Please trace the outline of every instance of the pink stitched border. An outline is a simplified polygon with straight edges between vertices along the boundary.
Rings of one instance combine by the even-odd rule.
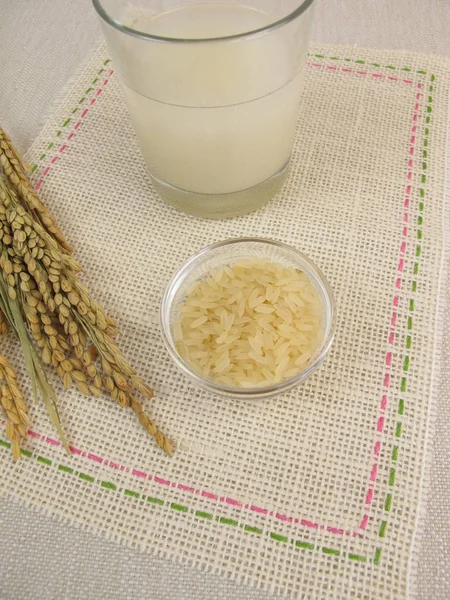
[[[405,193],[403,221],[404,225],[402,229],[402,240],[399,253],[399,260],[397,268],[397,273],[395,285],[396,289],[401,289],[402,285],[402,275],[404,268],[404,258],[407,248],[406,240],[408,235],[408,228],[411,187],[411,183],[413,175],[413,157],[415,152],[415,148],[417,125],[421,95],[422,83],[417,83],[417,93],[416,93],[411,133],[408,164],[407,181]],[[391,377],[390,372],[392,360],[392,351],[388,350],[386,354],[385,361],[384,385],[385,391],[381,400],[379,417],[377,423],[376,435],[380,437],[384,429],[385,419],[385,412],[388,402],[388,392],[391,381]],[[366,510],[370,507],[373,499],[373,490],[376,480],[378,470],[379,458],[381,447],[381,442],[377,440],[374,447],[374,462],[372,468],[368,489],[365,500]],[[393,300],[393,308],[388,339],[388,344],[393,347],[395,339],[395,332],[398,315],[397,310],[399,303],[399,295],[395,292]],[[369,516],[366,512],[359,527],[364,531],[369,521]]]
[[[299,524],[310,528],[324,530],[336,534],[352,536],[359,536],[366,528],[369,522],[369,515],[365,512],[358,531],[345,531],[339,528],[321,525],[304,519],[300,519],[271,511],[254,505],[244,504],[237,500],[226,497],[220,497],[213,493],[170,481],[135,469],[131,469],[95,455],[88,451],[83,451],[71,446],[71,451],[75,454],[106,466],[123,471],[137,477],[147,479],[164,486],[175,487],[181,490],[241,508],[245,508],[260,514],[272,516],[283,521]],[[413,174],[413,158],[415,151],[415,139],[421,94],[422,84],[418,83],[411,132],[407,178],[407,184],[405,193],[402,238],[395,287],[401,289],[405,255],[407,247],[406,240],[408,233],[408,227],[411,186],[410,182]],[[390,371],[392,359],[392,353],[389,349],[385,358],[384,388],[385,392],[382,397],[376,431],[376,436],[381,437],[385,422],[385,412],[388,401],[388,392],[391,380]],[[334,65],[324,65],[317,63],[309,63],[312,67],[362,76],[370,76],[378,79],[412,85],[412,80],[363,71],[358,71]],[[378,438],[374,446],[374,462],[372,468],[365,501],[366,511],[373,501],[373,491],[377,476],[381,443]],[[67,143],[74,137],[77,130],[102,91],[109,81],[108,77],[103,82],[90,102],[90,106],[81,113],[80,118],[67,138]],[[399,303],[399,297],[396,292],[393,299],[393,305],[388,342],[390,346],[394,346],[396,325],[398,314],[396,310]],[[55,164],[59,157],[69,145],[64,142],[50,161],[50,165],[45,168],[41,177],[35,185],[36,191],[42,186],[43,180],[51,170],[51,165]],[[54,446],[61,446],[60,442],[44,435],[30,431],[31,436]],[[114,72],[112,69],[108,74],[110,78]]]
[[[369,73],[366,71],[362,71],[350,69],[345,67],[341,67],[334,65],[323,65],[319,63],[309,63],[309,65],[316,68],[329,70],[334,71],[339,71],[343,73],[347,73],[354,74],[361,76],[370,76],[377,79],[384,79],[388,81],[400,82],[410,85],[414,83],[413,80],[401,78],[385,75],[378,73]]]

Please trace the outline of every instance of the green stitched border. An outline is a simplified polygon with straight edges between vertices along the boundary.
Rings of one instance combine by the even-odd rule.
[[[376,562],[376,555],[374,559],[357,554],[349,553],[324,546],[317,546],[308,542],[291,538],[276,532],[266,532],[258,527],[241,523],[234,519],[222,516],[215,516],[211,513],[203,511],[192,509],[185,505],[166,501],[160,498],[145,495],[140,492],[126,488],[120,487],[111,482],[96,478],[87,474],[39,455],[33,457],[29,451],[21,450],[22,455],[29,458],[33,458],[44,467],[52,467],[67,475],[116,493],[146,504],[150,507],[164,506],[172,511],[193,515],[196,519],[216,522],[222,525],[239,528],[246,533],[267,537],[277,542],[291,545],[304,550],[321,552],[330,556],[343,557],[356,562]],[[11,444],[0,438],[0,447],[10,450]]]
[[[379,63],[371,62],[366,61],[361,59],[354,59],[346,57],[328,56],[318,53],[308,53],[308,56],[321,59],[326,59],[335,61],[342,60],[360,65],[364,65],[376,67],[380,68],[384,68],[392,70],[415,73],[422,75],[427,75],[427,71],[422,69],[416,70],[411,68],[407,66],[399,67],[389,64],[390,65],[383,65]]]
[[[411,359],[410,352],[412,345],[412,332],[414,321],[415,301],[414,297],[418,286],[417,278],[420,266],[419,260],[422,254],[423,224],[423,216],[425,205],[428,161],[428,153],[431,117],[436,76],[432,73],[428,89],[421,90],[423,94],[428,94],[427,100],[422,157],[422,165],[421,186],[419,190],[419,198],[416,231],[417,242],[415,252],[415,261],[413,265],[414,278],[411,284],[411,296],[409,300],[409,314],[407,318],[407,327],[408,333],[406,337],[403,364],[404,375],[401,380],[400,390],[403,395],[407,390],[407,379],[411,366]],[[405,413],[405,400],[400,396],[397,412],[398,419],[395,430],[396,443],[393,448],[391,459],[392,466],[389,475],[389,488],[385,498],[384,509],[386,515],[380,524],[379,537],[383,538],[386,536],[388,521],[388,514],[391,510],[393,501],[392,489],[395,484],[399,447],[398,442],[402,436],[403,426],[402,420]]]

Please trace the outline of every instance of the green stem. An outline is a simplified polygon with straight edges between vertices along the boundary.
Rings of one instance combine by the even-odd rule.
[[[6,285],[2,275],[0,278],[0,307],[9,323],[20,341],[25,364],[32,385],[34,401],[38,403],[38,390],[51,420],[59,435],[61,441],[65,449],[70,454],[69,444],[62,428],[57,406],[55,393],[47,379],[42,361],[28,335],[18,300],[9,297]]]

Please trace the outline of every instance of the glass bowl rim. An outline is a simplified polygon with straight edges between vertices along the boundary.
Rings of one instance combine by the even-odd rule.
[[[197,386],[222,396],[232,396],[238,398],[254,398],[271,396],[288,390],[305,380],[317,369],[324,360],[333,342],[336,328],[336,307],[335,298],[331,286],[322,271],[307,255],[286,243],[271,239],[256,237],[243,237],[226,239],[203,248],[193,255],[175,271],[165,288],[160,307],[160,328],[164,343],[173,361],[180,371]],[[171,310],[171,292],[177,289],[194,264],[214,250],[240,243],[258,243],[271,245],[291,253],[309,266],[310,270],[309,274],[320,285],[323,295],[328,302],[329,307],[326,311],[326,322],[328,331],[319,352],[307,368],[290,378],[268,386],[260,386],[249,388],[241,388],[231,387],[200,376],[183,360],[172,342],[171,328],[167,316]]]

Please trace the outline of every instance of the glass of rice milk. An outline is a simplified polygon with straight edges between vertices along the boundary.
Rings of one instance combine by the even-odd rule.
[[[287,173],[298,116],[314,0],[92,0],[100,16],[110,55],[120,79],[126,103],[156,190],[164,200],[176,208],[196,216],[218,218],[237,216],[257,209],[272,198],[280,190]]]

